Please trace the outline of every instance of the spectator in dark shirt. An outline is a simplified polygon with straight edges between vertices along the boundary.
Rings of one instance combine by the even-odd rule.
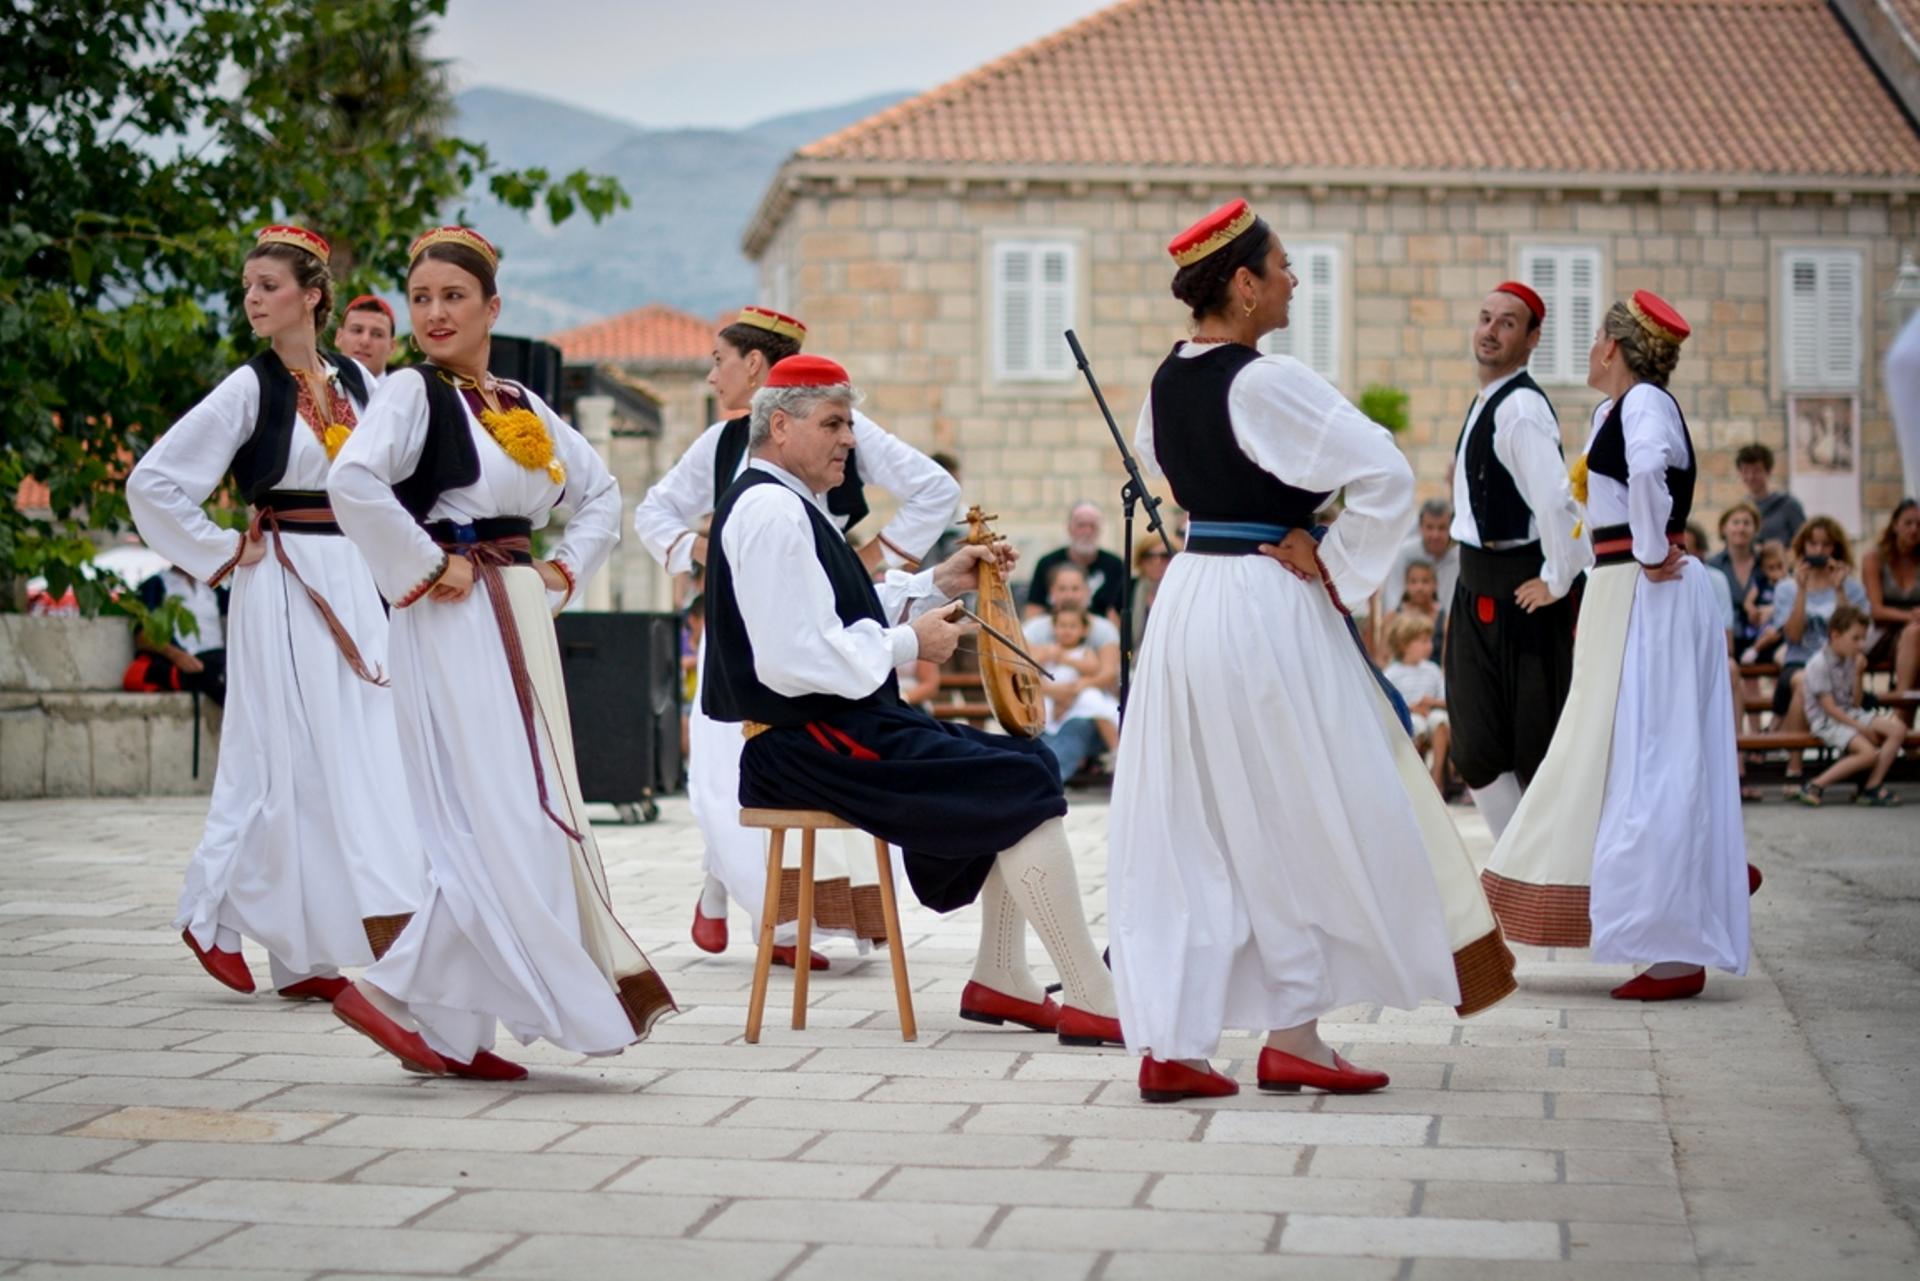
[[[1092,614],[1117,623],[1122,600],[1128,584],[1128,568],[1116,554],[1101,547],[1102,518],[1100,510],[1094,503],[1082,501],[1071,508],[1068,519],[1069,544],[1040,558],[1034,568],[1025,612],[1029,618],[1047,612],[1052,572],[1058,565],[1069,563],[1078,566],[1086,576],[1091,596],[1088,608]]]
[[[1808,518],[1801,503],[1784,490],[1774,491],[1770,488],[1774,457],[1772,451],[1762,443],[1754,442],[1740,448],[1735,457],[1737,470],[1753,504],[1761,514],[1757,541],[1776,541],[1789,545]]]

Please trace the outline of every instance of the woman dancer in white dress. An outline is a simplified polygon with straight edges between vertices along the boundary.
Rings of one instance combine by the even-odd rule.
[[[236,991],[253,992],[255,983],[239,948],[242,935],[267,948],[274,987],[289,999],[330,999],[347,985],[338,969],[369,964],[388,944],[424,894],[424,863],[404,787],[391,691],[384,685],[388,624],[366,562],[333,522],[324,492],[329,466],[367,402],[368,375],[354,361],[321,353],[316,338],[332,307],[327,241],[302,227],[263,229],[243,268],[244,306],[250,325],[272,345],[232,373],[156,442],[128,477],[127,496],[136,525],[149,546],[208,585],[233,584],[227,629],[228,691],[219,759],[205,832],[189,868],[175,925],[210,976]],[[256,514],[246,534],[216,526],[201,507],[229,473]]]
[[[641,542],[669,574],[685,574],[708,561],[703,526],[748,461],[748,413],[752,397],[776,362],[801,351],[807,327],[793,316],[750,305],[716,335],[713,366],[706,378],[726,418],[705,430],[635,508],[634,525]],[[739,826],[741,726],[710,720],[697,698],[689,710],[689,799],[703,835],[705,881],[694,912],[692,939],[702,950],[717,954],[728,947],[727,913],[730,899],[746,909],[754,938],[765,888],[766,835]],[[826,497],[829,511],[842,529],[851,529],[867,512],[863,486],[868,481],[896,497],[898,510],[878,535],[859,550],[869,568],[914,570],[953,517],[959,494],[958,484],[940,465],[855,410],[855,445],[846,480]],[[853,937],[862,951],[884,932],[877,884],[853,886],[847,880],[850,869],[871,867],[864,843],[852,842],[862,857],[846,861],[824,836],[816,863],[814,936]],[[775,964],[793,965],[795,924],[785,920],[776,932]],[[813,952],[810,968],[828,969],[828,958]],[[797,905],[797,892],[781,897]]]
[[[1596,410],[1586,453],[1574,466],[1576,494],[1586,504],[1596,555],[1581,611],[1571,690],[1546,758],[1482,876],[1507,936],[1534,945],[1592,947],[1595,961],[1651,965],[1612,992],[1617,999],[1668,1000],[1699,994],[1709,965],[1743,975],[1748,965],[1749,894],[1759,878],[1746,864],[1724,627],[1708,576],[1716,572],[1681,550],[1698,465],[1683,416],[1666,383],[1690,329],[1671,305],[1644,289],[1608,311],[1590,354],[1588,383],[1607,397]]]
[[[639,1040],[673,1004],[665,986],[612,914],[606,879],[579,793],[565,694],[551,616],[604,561],[618,538],[620,491],[593,448],[531,391],[488,374],[490,331],[499,311],[496,252],[476,231],[452,226],[427,232],[414,245],[407,287],[413,332],[430,363],[390,374],[329,480],[336,513],[348,536],[363,548],[394,611],[391,649],[401,738],[414,809],[432,874],[430,893],[387,955],[335,1001],[335,1013],[415,1069],[493,1080],[520,1080],[527,1071],[491,1052],[498,1021],[524,1044],[541,1037],[580,1054],[611,1054]],[[562,503],[574,511],[549,559],[533,560],[530,535]]]
[[[1196,335],[1163,361],[1140,417],[1137,446],[1191,516],[1187,542],[1162,581],[1146,634],[1118,754],[1111,825],[1111,949],[1126,1044],[1142,1057],[1139,1088],[1149,1102],[1236,1093],[1237,1085],[1206,1064],[1226,1027],[1270,1030],[1257,1070],[1261,1089],[1363,1092],[1386,1086],[1387,1074],[1354,1068],[1318,1037],[1317,1019],[1336,1007],[1364,1001],[1409,1008],[1430,997],[1472,1013],[1513,991],[1512,961],[1474,878],[1473,866],[1341,603],[1366,599],[1386,574],[1413,519],[1413,473],[1389,436],[1296,359],[1258,354],[1259,337],[1286,324],[1295,280],[1279,239],[1238,200],[1176,237],[1174,294],[1193,309]],[[1342,489],[1346,508],[1316,549],[1312,515]]]

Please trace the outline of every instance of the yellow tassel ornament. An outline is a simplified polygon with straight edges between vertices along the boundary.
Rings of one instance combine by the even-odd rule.
[[[1572,495],[1584,508],[1588,500],[1588,482],[1589,472],[1587,454],[1582,454],[1570,465],[1568,473]],[[1572,536],[1579,539],[1584,531],[1584,520],[1576,522]]]
[[[326,427],[322,437],[323,446],[330,461],[334,459],[349,438],[353,429],[349,424],[334,423]]]
[[[542,419],[529,408],[517,407],[505,410],[486,409],[479,414],[480,422],[512,460],[530,470],[544,469],[553,484],[564,484],[566,473],[564,467],[554,455],[552,440]]]

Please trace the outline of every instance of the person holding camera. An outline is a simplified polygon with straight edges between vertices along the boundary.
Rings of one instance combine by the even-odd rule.
[[[1791,545],[1794,569],[1775,589],[1772,623],[1782,631],[1781,668],[1774,692],[1773,710],[1780,732],[1809,733],[1801,672],[1827,642],[1831,617],[1842,602],[1866,614],[1870,607],[1864,587],[1854,573],[1854,558],[1847,535],[1833,517],[1818,515],[1807,520],[1794,535]],[[1797,794],[1803,764],[1798,754],[1790,754],[1787,768],[1788,796]]]

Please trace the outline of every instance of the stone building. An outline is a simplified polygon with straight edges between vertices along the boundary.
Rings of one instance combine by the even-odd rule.
[[[664,305],[652,304],[546,337],[563,352],[569,374],[590,372],[599,393],[625,388],[645,395],[658,404],[658,431],[629,430],[616,411],[610,429],[609,463],[623,490],[622,541],[605,576],[610,588],[607,606],[635,611],[674,608],[671,583],[632,535],[631,512],[655,480],[674,463],[692,440],[718,417],[717,405],[705,381],[716,332],[730,317],[706,319]]]
[[[1701,451],[1706,523],[1740,492],[1729,454],[1748,440],[1771,444],[1811,508],[1856,506],[1847,523],[1876,525],[1898,498],[1899,468],[1880,380],[1903,248],[1920,242],[1920,132],[1890,84],[1913,84],[1920,6],[1906,0],[1829,6],[1819,0],[1129,0],[800,150],[777,173],[743,239],[768,303],[809,322],[809,349],[843,359],[869,393],[872,416],[919,445],[959,454],[968,495],[997,508],[1029,550],[1056,544],[1071,500],[1094,495],[1117,512],[1120,472],[1104,427],[1059,335],[1075,327],[1128,434],[1152,370],[1187,323],[1169,292],[1168,236],[1224,199],[1246,195],[1283,237],[1302,276],[1291,326],[1277,341],[1352,395],[1382,383],[1409,393],[1412,424],[1401,438],[1426,495],[1444,493],[1453,443],[1476,386],[1468,339],[1479,299],[1502,277],[1526,278],[1549,300],[1550,315],[1533,371],[1557,404],[1570,454],[1579,450],[1596,397],[1584,385],[1587,347],[1605,304],[1644,286],[1667,296],[1695,325],[1674,384]],[[1796,454],[1787,449],[1789,408],[1844,428]],[[1862,10],[1888,30],[1855,30]]]

